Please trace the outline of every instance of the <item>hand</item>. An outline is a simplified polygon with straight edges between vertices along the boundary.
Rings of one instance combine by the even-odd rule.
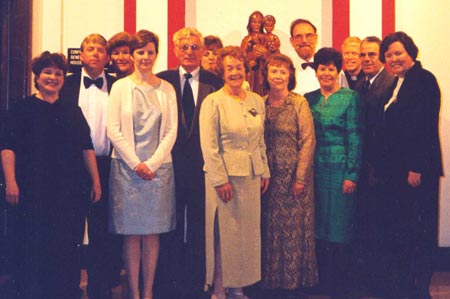
[[[218,195],[221,200],[226,203],[232,199],[234,195],[232,185],[228,182],[224,184],[216,187],[215,188]]]
[[[138,176],[144,180],[151,180],[154,178],[154,174],[143,161],[136,166],[134,170]]]
[[[292,187],[292,191],[294,195],[294,196],[298,196],[302,195],[305,191],[305,184],[300,183],[296,182],[295,181]]]
[[[409,171],[408,177],[408,181],[409,185],[415,188],[419,186],[420,186],[421,182],[421,173],[417,173],[412,171]]]
[[[270,181],[270,179],[268,178],[261,178],[261,194],[263,194],[267,191]]]
[[[96,202],[100,201],[102,195],[101,186],[98,182],[97,184],[93,184],[91,190],[90,196],[91,200],[92,203],[96,203]]]
[[[12,206],[16,206],[19,202],[19,193],[20,195],[19,189],[16,182],[9,184],[6,185],[6,201]]]
[[[253,54],[257,57],[262,57],[267,51],[267,50],[264,46],[260,44],[256,44],[253,48]]]
[[[346,194],[350,194],[354,192],[356,188],[357,184],[355,182],[348,180],[344,180],[343,187],[343,193]]]

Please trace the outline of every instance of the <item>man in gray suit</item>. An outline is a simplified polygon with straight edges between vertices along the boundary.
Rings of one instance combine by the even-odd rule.
[[[206,295],[203,291],[205,280],[205,187],[203,167],[203,158],[200,146],[199,125],[199,114],[202,101],[209,94],[223,87],[223,81],[215,75],[200,68],[204,47],[202,34],[196,28],[182,28],[173,35],[174,51],[180,63],[176,69],[160,72],[157,76],[171,83],[176,91],[178,112],[178,130],[177,137],[172,153],[175,174],[177,226],[175,232],[162,235],[160,257],[156,278],[156,284],[163,298],[198,299]]]
[[[384,104],[387,102],[395,77],[386,70],[379,58],[379,53],[381,41],[378,37],[370,36],[361,41],[360,56],[365,80],[361,80],[354,88],[360,93],[365,106],[364,110],[365,124],[365,132],[363,154],[363,164],[360,181],[358,207],[359,243],[362,254],[361,258],[364,262],[364,282],[372,295],[382,295],[383,279],[385,270],[383,238],[383,215],[385,215],[383,199],[385,198],[383,188],[383,178],[377,170],[382,158],[382,141],[381,127],[383,119]]]

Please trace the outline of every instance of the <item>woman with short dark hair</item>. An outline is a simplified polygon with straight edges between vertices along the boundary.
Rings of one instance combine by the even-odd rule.
[[[131,74],[134,70],[134,66],[133,62],[131,58],[131,46],[133,42],[133,36],[127,32],[119,32],[109,39],[107,45],[107,51],[110,58],[109,64],[110,70],[116,74],[117,78],[122,78],[127,76]]]
[[[382,216],[385,220],[386,238],[385,246],[386,298],[431,298],[428,290],[432,274],[432,258],[437,246],[439,176],[443,175],[441,152],[438,128],[440,104],[440,90],[436,79],[432,73],[424,69],[417,59],[418,49],[412,38],[403,32],[396,32],[384,37],[380,49],[380,60],[386,63],[397,77],[391,89],[390,96],[380,108],[384,116],[383,149],[383,161],[381,169],[385,183],[386,211]]]
[[[316,137],[317,142],[314,163],[315,195],[315,230],[320,284],[331,294],[332,298],[348,298],[346,293],[348,285],[348,260],[347,246],[353,238],[354,230],[354,217],[356,201],[356,190],[361,162],[362,140],[362,112],[360,99],[357,92],[339,85],[339,80],[342,63],[342,56],[340,52],[332,48],[322,48],[314,55],[314,69],[321,88],[305,95],[309,103],[314,120]]]
[[[64,104],[59,98],[59,91],[63,85],[68,67],[64,55],[47,51],[32,60],[32,70],[35,76],[34,81],[37,93],[18,102],[9,112],[5,135],[1,144],[1,157],[6,185],[6,201],[18,211],[19,217],[18,237],[19,267],[18,279],[20,298],[80,298],[79,281],[80,274],[79,261],[79,245],[82,241],[85,213],[88,207],[87,195],[91,192],[91,202],[97,202],[101,196],[101,190],[96,161],[88,125],[79,107]]]

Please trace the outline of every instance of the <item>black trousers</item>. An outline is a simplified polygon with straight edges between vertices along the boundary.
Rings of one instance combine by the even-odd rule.
[[[111,289],[120,283],[120,274],[122,267],[121,253],[122,251],[122,239],[120,235],[112,234],[108,232],[108,212],[109,190],[109,180],[111,159],[108,157],[97,157],[97,162],[102,188],[102,197],[100,201],[94,204],[91,204],[87,215],[88,223],[89,245],[87,249],[86,264],[88,275],[88,285],[87,289],[89,297],[94,299],[107,297]]]
[[[32,192],[35,196],[27,194],[21,198],[23,203],[16,208],[19,215],[17,235],[18,266],[17,277],[18,285],[17,298],[34,299],[80,298],[79,286],[80,278],[79,246],[84,226],[84,210],[80,201],[82,193],[71,192],[69,188],[59,192],[56,186],[55,191],[39,194]]]
[[[386,238],[385,247],[383,252],[385,257],[383,261],[386,275],[386,298],[404,298],[425,299],[430,298],[429,289],[433,271],[433,257],[437,249],[438,203],[439,177],[422,175],[420,186],[416,188],[410,187],[406,181],[389,183],[386,195],[390,203],[385,215],[386,231]]]
[[[201,298],[207,294],[202,291],[205,281],[205,205],[204,177],[194,179],[188,175],[183,179],[180,178],[176,179],[176,212],[177,226],[175,231],[160,235],[161,244],[160,254],[155,282],[155,287],[160,298],[181,298],[185,299],[196,298]]]

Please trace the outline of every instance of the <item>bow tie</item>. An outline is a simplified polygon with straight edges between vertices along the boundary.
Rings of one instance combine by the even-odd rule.
[[[303,70],[307,68],[308,67],[310,67],[314,69],[314,63],[312,62],[304,62],[306,63],[302,63],[301,66]]]
[[[90,78],[85,76],[83,79],[83,82],[86,89],[90,87],[93,83],[97,88],[102,89],[103,83],[103,78],[101,77],[94,80]]]

